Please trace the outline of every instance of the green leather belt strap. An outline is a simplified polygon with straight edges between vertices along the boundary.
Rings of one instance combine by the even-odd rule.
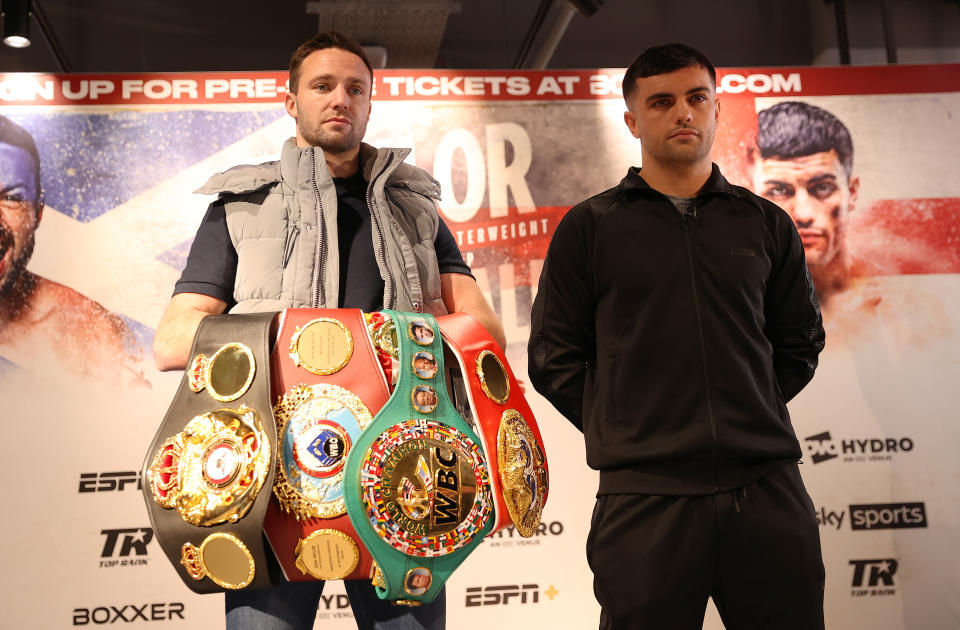
[[[493,524],[491,488],[479,438],[457,412],[447,393],[440,330],[433,316],[384,310],[394,321],[399,356],[398,379],[392,396],[358,440],[348,458],[345,479],[348,516],[380,569],[374,581],[379,597],[409,604],[433,601],[447,579],[489,532]]]

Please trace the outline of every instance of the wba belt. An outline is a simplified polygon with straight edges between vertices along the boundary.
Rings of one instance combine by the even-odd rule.
[[[535,418],[503,353],[484,327],[473,317],[464,313],[456,313],[436,318],[445,342],[455,356],[466,384],[465,391],[469,406],[464,415],[472,409],[472,417],[480,435],[493,487],[496,513],[493,532],[512,524],[521,536],[530,537],[536,533],[548,493],[548,470],[542,439]]]
[[[269,402],[268,340],[273,313],[250,315],[208,316],[201,321],[190,354],[191,360],[172,403],[152,442],[143,466],[144,498],[157,539],[184,582],[194,591],[201,593],[270,585],[260,530],[271,493],[260,490],[272,487],[276,447],[276,432]]]
[[[279,448],[274,495],[266,514],[265,532],[288,581],[372,578],[372,558],[360,541],[348,516],[344,495],[344,465],[357,440],[389,398],[387,385],[367,333],[363,312],[355,309],[288,309],[282,313],[279,333],[271,359]]]
[[[440,332],[432,315],[383,311],[394,323],[398,353],[397,380],[393,394],[347,456],[345,483],[348,516],[377,564],[374,584],[380,597],[414,605],[433,600],[449,576],[491,530],[493,523],[493,500],[487,465],[478,435],[458,414],[447,393]]]

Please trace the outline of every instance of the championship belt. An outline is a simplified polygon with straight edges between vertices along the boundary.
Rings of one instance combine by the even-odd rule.
[[[493,496],[479,437],[458,414],[447,393],[443,360],[443,347],[436,321],[431,315],[384,311],[393,321],[398,352],[397,382],[392,396],[354,446],[348,457],[345,482],[348,516],[377,564],[373,582],[380,598],[411,605],[433,601],[448,577],[483,539],[493,526]]]
[[[368,336],[363,313],[356,309],[288,309],[283,312],[278,336],[271,358],[274,408],[279,442],[274,498],[266,511],[265,532],[288,581],[347,579],[371,579],[373,562],[347,515],[343,483],[345,463],[357,440],[389,398],[386,381]]]
[[[532,537],[538,529],[548,492],[548,470],[542,438],[531,410],[501,350],[482,324],[466,313],[455,313],[436,318],[445,342],[456,358],[465,381],[465,388],[470,410],[480,435],[494,490],[495,508],[494,532],[513,524],[520,536]]]
[[[269,400],[270,372],[268,362],[269,335],[274,313],[210,316],[201,320],[181,384],[148,452],[142,471],[144,497],[157,540],[185,583],[197,593],[270,586],[261,532],[273,480],[276,432]]]

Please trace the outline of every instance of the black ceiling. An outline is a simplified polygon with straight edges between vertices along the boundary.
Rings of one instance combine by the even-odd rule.
[[[317,16],[306,13],[304,0],[193,0],[35,0],[41,5],[74,72],[120,72],[284,69],[293,48],[317,32]],[[576,13],[548,67],[556,68],[622,67],[647,46],[668,41],[685,41],[705,51],[718,66],[810,65],[823,47],[834,46],[833,9],[820,0],[698,0],[605,0],[592,18]],[[434,67],[445,68],[512,68],[541,2],[537,0],[459,0],[460,11],[449,17]],[[32,27],[33,46],[19,50],[0,46],[0,71],[58,72],[60,67],[34,21]],[[851,45],[883,47],[872,19],[873,10],[867,0],[846,0],[861,18],[851,20]],[[950,18],[936,18],[946,32],[936,36],[959,48],[956,2],[925,0],[931,8]],[[917,30],[898,20],[897,45],[930,45],[928,27]]]

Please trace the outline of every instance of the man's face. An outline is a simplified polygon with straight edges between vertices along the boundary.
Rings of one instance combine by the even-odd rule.
[[[24,271],[34,249],[34,234],[40,219],[42,208],[39,183],[36,178],[36,165],[28,152],[18,147],[0,143],[0,298],[4,298]]]
[[[853,209],[859,185],[858,177],[849,180],[835,150],[830,150],[788,160],[762,159],[755,162],[754,179],[754,191],[777,204],[790,214],[796,224],[803,243],[807,263],[812,266],[827,265],[843,253],[846,247],[846,233],[850,213]]]
[[[671,72],[638,79],[636,89],[630,98],[624,119],[633,136],[640,139],[645,159],[651,159],[665,166],[691,164],[709,158],[719,115],[719,106],[709,72],[701,66],[692,66]]]
[[[298,147],[318,146],[328,153],[338,154],[356,150],[363,138],[370,112],[371,75],[366,66],[358,56],[338,48],[328,48],[311,53],[301,65],[296,94],[288,91],[285,102],[286,111],[296,119]]]

